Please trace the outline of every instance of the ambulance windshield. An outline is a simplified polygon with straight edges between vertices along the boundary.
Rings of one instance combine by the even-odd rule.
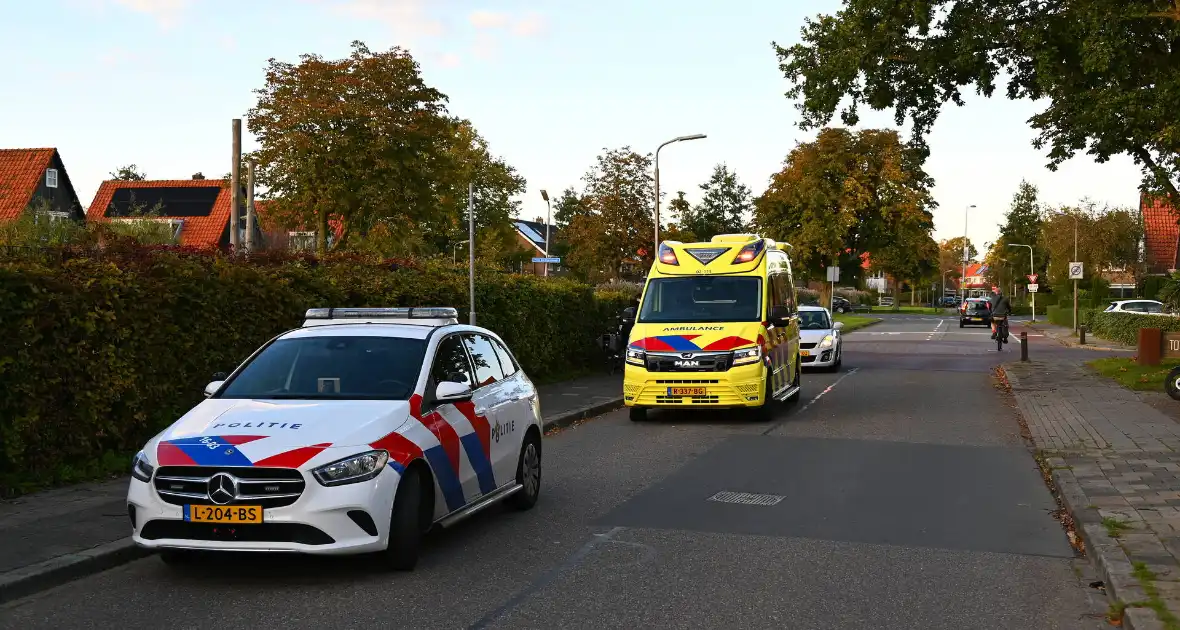
[[[643,301],[638,321],[642,323],[689,323],[752,322],[761,321],[761,278],[750,276],[695,276],[691,277],[666,277],[650,279]]]

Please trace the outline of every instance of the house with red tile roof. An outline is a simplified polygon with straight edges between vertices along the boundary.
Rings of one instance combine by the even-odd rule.
[[[37,148],[33,149],[0,149],[0,221],[9,221],[17,218],[31,206],[41,203],[47,204],[49,213],[53,218],[84,220],[85,214],[72,185],[59,153],[55,148]]]
[[[124,221],[162,221],[172,226],[176,243],[183,246],[205,248],[227,248],[230,242],[229,233],[232,199],[229,179],[203,179],[199,180],[160,180],[138,181],[109,180],[102,183],[86,214],[88,220],[101,222]],[[245,211],[243,206],[239,211],[241,238],[245,242]],[[256,230],[255,237],[261,240],[261,233]]]
[[[1166,199],[1141,194],[1141,214],[1144,231],[1144,240],[1146,272],[1151,275],[1167,274],[1170,270],[1180,268],[1180,227],[1176,213]]]
[[[261,241],[265,249],[289,249],[293,251],[315,252],[316,232],[315,228],[300,224],[286,225],[275,213],[274,200],[261,200],[255,199],[255,214],[262,234]],[[330,219],[329,223],[330,233],[328,239],[329,246],[343,235],[343,223],[337,219]]]

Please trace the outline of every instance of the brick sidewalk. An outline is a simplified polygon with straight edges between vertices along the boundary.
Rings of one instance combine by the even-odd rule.
[[[127,478],[114,480],[83,484],[33,494],[13,500],[0,501],[0,538],[6,542],[0,546],[0,602],[56,585],[68,580],[146,555],[130,542],[130,526],[126,510]],[[567,425],[582,418],[600,414],[622,404],[622,374],[593,376],[538,387],[546,427]]]
[[[1138,395],[1089,370],[1080,361],[1012,363],[1003,366],[1014,397],[1038,449],[1045,458],[1061,496],[1087,546],[1087,552],[1099,567],[1116,608],[1126,605],[1124,627],[1139,629],[1180,629],[1180,425],[1142,401]]]

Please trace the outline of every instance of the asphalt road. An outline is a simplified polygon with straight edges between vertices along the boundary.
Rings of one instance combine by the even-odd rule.
[[[0,607],[0,629],[119,627],[131,621],[167,628],[675,628],[1056,629],[1101,628],[1106,596],[1089,587],[1088,563],[1075,557],[1059,524],[1049,516],[1055,506],[1019,433],[1016,416],[992,383],[991,368],[1002,360],[982,328],[960,330],[955,319],[903,315],[847,336],[843,371],[805,375],[801,402],[785,407],[773,423],[759,425],[731,412],[653,414],[650,423],[633,424],[619,411],[552,435],[546,443],[542,500],[533,511],[519,514],[496,508],[430,538],[419,568],[411,574],[384,574],[357,560],[233,557],[178,574],[152,557]],[[1099,356],[1033,337],[1031,352],[1067,356]],[[722,492],[747,493],[748,505],[709,499]],[[1004,353],[1009,360],[1019,352],[1015,340]]]

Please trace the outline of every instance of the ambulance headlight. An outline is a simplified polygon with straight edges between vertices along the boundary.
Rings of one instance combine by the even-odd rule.
[[[737,350],[733,352],[733,365],[736,366],[760,362],[762,355],[761,349],[758,345],[753,347]]]
[[[646,356],[645,350],[633,348],[627,348],[626,361],[630,365],[645,366]]]

